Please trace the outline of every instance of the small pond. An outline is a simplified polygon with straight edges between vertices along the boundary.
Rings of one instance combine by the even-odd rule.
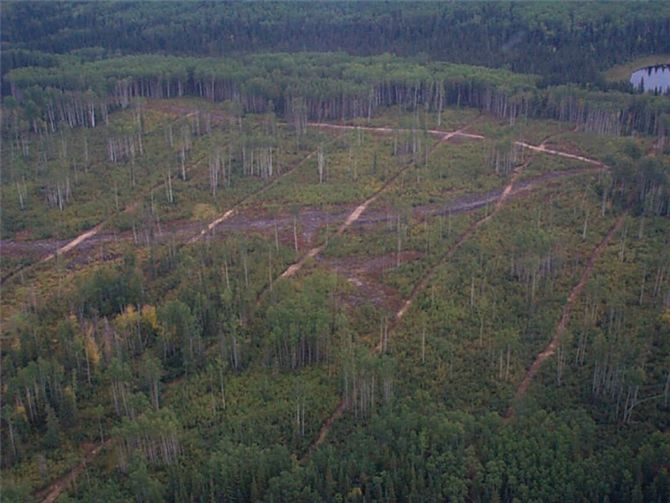
[[[655,92],[659,94],[667,94],[670,90],[670,63],[663,65],[658,65],[641,68],[633,72],[631,76],[630,81],[636,90],[642,90],[646,92]]]

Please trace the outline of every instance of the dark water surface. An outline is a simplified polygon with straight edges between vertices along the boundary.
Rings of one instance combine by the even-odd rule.
[[[670,90],[670,64],[652,66],[639,69],[632,73],[630,81],[636,90],[641,89],[646,92],[655,92],[661,94],[667,94]]]

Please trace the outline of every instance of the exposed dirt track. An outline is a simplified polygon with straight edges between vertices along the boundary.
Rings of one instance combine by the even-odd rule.
[[[66,244],[58,248],[55,252],[48,255],[40,260],[40,264],[54,259],[56,256],[63,255],[75,248],[85,241],[97,235],[100,231],[109,221],[109,218],[70,241]],[[131,212],[139,206],[139,201],[136,201],[124,209],[123,213],[127,213]]]
[[[67,489],[84,470],[87,464],[93,460],[103,449],[111,445],[112,440],[110,438],[105,441],[89,449],[86,453],[83,460],[71,470],[50,484],[47,488],[35,493],[35,498],[43,503],[53,503],[60,495],[63,491]]]
[[[517,388],[516,392],[511,405],[506,414],[507,419],[513,417],[515,409],[515,405],[522,399],[539,370],[546,360],[554,354],[567,327],[575,302],[585,287],[593,271],[595,263],[602,254],[612,237],[621,227],[625,219],[626,214],[621,214],[601,241],[594,249],[590,255],[586,266],[582,273],[578,282],[572,289],[563,308],[561,317],[557,325],[552,338],[548,345],[536,358]]]
[[[313,453],[326,439],[335,422],[343,416],[345,411],[346,411],[347,405],[346,401],[342,398],[335,409],[322,425],[316,438],[309,447],[305,454],[299,461],[303,463],[308,460]]]
[[[55,251],[47,254],[34,263],[27,264],[16,269],[8,273],[0,279],[0,284],[4,284],[7,281],[15,277],[21,272],[35,265],[49,262],[58,257],[62,256],[75,249],[79,248],[82,244],[98,235],[109,223],[113,219],[113,215],[103,220],[95,226],[62,245],[59,245]],[[125,214],[130,213],[139,207],[143,198],[152,191],[162,186],[164,182],[158,182],[145,191],[139,198],[131,203],[122,210],[120,214]],[[204,156],[192,162],[186,171],[188,173],[192,172],[205,158]]]
[[[446,252],[439,260],[438,264],[442,263],[446,260],[450,259],[454,254],[471,235],[480,227],[495,215],[506,201],[513,193],[516,181],[520,175],[530,162],[530,158],[514,169],[507,185],[499,192],[495,198],[495,206],[493,211],[471,224],[459,238]],[[415,286],[401,308],[396,314],[392,328],[400,322],[418,296],[428,285],[433,278],[438,268],[434,266]],[[382,348],[381,340],[373,350],[377,353],[381,352]]]
[[[457,249],[482,225],[496,214],[512,192],[514,183],[529,161],[515,169],[509,182],[503,189],[497,199],[494,211],[472,223],[438,260],[437,265],[441,264],[447,259],[453,256]],[[399,310],[395,313],[394,320],[388,328],[387,338],[399,324],[418,296],[428,285],[439,267],[434,266],[426,273],[414,287],[408,298],[404,301]],[[347,405],[346,401],[342,399],[334,411],[324,422],[316,439],[309,447],[301,461],[306,461],[311,455],[325,440],[335,421],[343,415]],[[381,339],[373,349],[375,355],[383,352],[385,345],[385,341]]]
[[[98,260],[106,255],[102,250],[107,244],[133,241],[137,244],[165,243],[171,240],[185,242],[202,233],[203,223],[193,220],[176,220],[152,224],[135,232],[129,231],[120,232],[103,229],[77,244],[77,253],[72,253],[66,267]],[[276,225],[281,243],[292,244],[293,240],[292,230],[293,214],[285,212],[276,215],[248,206],[240,208],[233,214],[218,222],[211,232],[211,239],[219,239],[233,233],[273,233]],[[325,226],[335,226],[347,219],[355,209],[350,206],[337,206],[332,208],[304,207],[297,216],[297,225],[300,230],[299,241],[301,247],[313,247],[319,230]],[[414,207],[411,212],[414,219],[420,221],[430,216],[456,214],[475,210],[492,204],[499,199],[504,187],[481,193],[464,194],[443,203],[435,203]],[[594,166],[561,171],[549,172],[516,183],[507,197],[518,197],[563,179],[600,172],[606,168]],[[0,242],[3,255],[18,258],[31,256],[40,257],[52,250],[67,245],[67,241],[52,239],[21,241],[5,240]],[[393,213],[377,207],[369,207],[350,227],[355,228],[371,228],[395,218]]]
[[[247,196],[212,222],[189,240],[189,244],[201,239],[208,233],[236,214],[244,203],[261,194],[277,183],[280,178],[290,173],[314,155],[314,151],[297,165],[254,193]],[[65,244],[59,245],[56,251],[50,253],[38,260],[40,264],[48,262],[77,248],[83,243],[96,236],[110,222],[108,218]],[[531,150],[578,160],[607,169],[602,162],[583,156],[546,148],[543,142],[539,147],[518,140],[515,144]],[[313,122],[307,124],[313,127],[340,130],[362,130],[386,134],[396,131],[409,131],[406,129],[365,126],[343,125]],[[428,134],[440,136],[439,141],[434,145],[433,149],[443,142],[455,137],[461,137],[475,139],[486,139],[483,135],[463,132],[467,126],[456,131],[427,130]],[[192,108],[171,104],[166,104],[153,101],[148,101],[146,108],[191,116],[199,111]],[[282,277],[290,277],[300,270],[307,260],[316,256],[322,251],[323,247],[314,247],[300,260],[300,264],[294,264],[282,273]],[[345,229],[358,220],[360,216],[377,197],[377,193],[367,201],[355,209],[350,216],[350,221],[344,223]],[[0,278],[0,285],[15,277],[21,272],[36,264],[30,263],[8,272]],[[220,121],[230,118],[224,113],[219,111],[208,111],[211,118]],[[124,213],[132,211],[141,203],[139,199],[124,209]],[[194,162],[189,169],[193,169],[205,159],[202,157]],[[381,190],[385,188],[393,179],[388,181]],[[162,182],[151,188],[154,189],[160,186]]]
[[[432,267],[417,283],[408,297],[396,313],[392,322],[388,328],[389,335],[399,324],[418,296],[429,284],[438,270],[438,266],[451,257],[476,230],[493,217],[513,194],[527,191],[531,188],[538,185],[538,179],[547,180],[546,175],[522,182],[519,188],[514,187],[517,179],[530,162],[530,158],[515,169],[507,185],[501,190],[495,191],[488,197],[473,201],[470,208],[474,208],[484,200],[488,203],[495,200],[495,207],[493,211],[471,224],[456,241],[439,259],[436,266]],[[322,426],[317,437],[307,450],[301,461],[306,461],[311,455],[325,440],[335,421],[343,415],[347,405],[343,398],[334,411],[326,420]],[[598,167],[588,170],[578,170],[582,172],[600,171],[608,169],[604,164],[597,161],[589,160],[588,162]],[[544,147],[545,139],[540,146],[536,147],[530,150],[552,153],[563,154],[557,151],[549,151]],[[379,354],[384,350],[384,341],[380,340],[374,348],[374,353]],[[571,154],[564,154],[569,157],[580,158]],[[559,172],[561,176],[565,176],[567,172]]]
[[[411,163],[400,169],[391,177],[371,196],[353,210],[346,219],[339,227],[337,231],[337,235],[341,235],[356,222],[371,204],[391,185],[406,171],[415,164]],[[326,246],[326,242],[312,248],[297,261],[280,274],[279,278],[290,278],[299,272],[308,260],[315,257],[321,253]],[[430,155],[443,142],[457,135],[464,135],[463,130],[465,127],[457,131],[447,132],[441,132],[441,138],[431,148],[427,154]],[[353,126],[334,126],[335,129],[349,129],[354,128]],[[310,123],[319,127],[325,127],[326,125],[319,123]],[[375,131],[380,128],[368,128]],[[385,132],[388,128],[381,128]]]
[[[515,144],[524,148],[534,151],[576,160],[603,167],[606,165],[600,161],[592,159],[587,157],[569,153],[548,148],[544,146],[544,144],[537,146],[532,145],[518,140]]]
[[[50,253],[40,259],[37,263],[46,263],[77,248],[83,243],[97,235],[110,221],[111,217],[102,221],[92,228],[84,232],[65,244],[58,247],[55,252]],[[288,174],[304,162],[307,158],[293,168],[271,181],[269,185],[262,188],[246,197],[209,225],[207,229],[191,239],[189,243],[199,240],[221,222],[227,219],[237,211],[237,207],[252,197],[260,194],[272,186],[283,176]],[[152,100],[147,103],[147,108],[180,115],[179,120],[190,117],[199,112],[190,108],[173,105],[165,106],[157,101]],[[35,264],[31,263],[9,272],[0,279],[0,284],[4,283]],[[121,213],[128,213],[133,211],[141,204],[141,199],[137,199],[125,208]],[[192,172],[206,157],[202,156],[187,167],[187,172]],[[222,121],[229,117],[220,111],[210,114],[213,119]],[[148,193],[162,186],[164,182],[159,182],[146,191],[141,197],[145,197]]]
[[[75,248],[85,241],[98,234],[103,227],[108,224],[110,219],[108,218],[87,231],[86,231],[59,248],[53,253],[49,254],[40,260],[41,263],[47,262],[54,259],[56,256],[63,255]],[[134,211],[139,205],[142,200],[136,200],[127,206],[121,213],[128,213]],[[187,172],[192,171],[205,158],[200,158],[189,166]],[[145,194],[162,186],[164,182],[159,182],[151,187]],[[192,116],[194,112],[187,113],[187,115],[177,118],[180,120]]]
[[[95,236],[110,222],[112,217],[107,217],[92,228],[82,233],[73,239],[61,245],[53,252],[51,252],[42,257],[35,262],[28,263],[4,274],[0,279],[0,285],[15,277],[20,273],[39,263],[45,263],[50,261],[57,257],[65,254],[78,247],[84,242]],[[189,110],[177,111],[170,111],[179,115],[174,122],[185,119],[197,114],[197,111]],[[122,213],[128,213],[133,211],[139,206],[141,199],[131,203],[123,209]],[[197,166],[205,157],[202,157],[189,166],[187,169],[188,173]],[[159,182],[146,191],[142,197],[151,191],[161,186],[163,182]],[[157,129],[145,133],[150,134],[155,133]]]
[[[313,127],[342,130],[359,130],[387,134],[401,131],[404,132],[411,131],[410,129],[366,126],[342,125],[326,123],[309,123],[309,125]],[[482,135],[470,133],[465,133],[463,130],[465,127],[455,131],[435,130],[431,129],[425,131],[432,135],[441,136],[442,141],[446,140],[454,136],[459,136],[474,139],[484,139],[486,138]],[[415,131],[421,131],[423,130],[417,129]]]
[[[276,177],[268,183],[249,195],[245,196],[220,216],[208,224],[206,228],[202,229],[196,234],[186,241],[188,245],[197,242],[221,224],[237,214],[242,207],[251,200],[267,191],[281,180],[296,170],[317,153],[313,151],[287,171]],[[111,219],[111,216],[92,228],[64,244],[57,244],[57,250],[37,260],[39,264],[48,262],[73,250],[78,248],[84,243],[99,235],[102,230],[107,226]],[[32,263],[20,267],[8,273],[0,279],[0,285],[36,264]],[[142,201],[137,200],[124,209],[121,213],[128,213],[134,211]],[[206,157],[202,156],[189,166],[189,172],[196,168]],[[3,247],[12,248],[15,243],[11,241],[2,242]],[[151,187],[147,193],[161,186],[163,181]],[[28,242],[24,242],[23,247],[25,251]],[[337,136],[330,141],[335,141]]]
[[[529,150],[581,161],[609,169],[603,162],[584,156],[554,149],[546,147],[544,143],[548,140],[547,136],[540,145],[534,145],[521,141],[515,141],[514,144]],[[387,134],[399,131],[412,131],[407,129],[397,128],[363,126],[345,125],[341,125],[325,123],[309,123],[310,126],[322,128],[345,130],[359,130],[374,132],[382,134]],[[486,139],[486,136],[472,133],[466,133],[461,130],[451,132],[447,131],[430,129],[425,132],[433,135],[442,136],[442,141],[446,140],[453,136],[476,139]]]
[[[239,212],[242,206],[267,191],[278,183],[282,179],[294,172],[317,154],[318,150],[311,152],[304,158],[290,169],[281,174],[265,185],[254,192],[246,196],[239,201],[235,205],[213,221],[207,225],[207,227],[188,241],[189,244],[197,242],[201,239],[208,233],[212,231],[218,226]],[[337,140],[340,136],[336,136],[327,143],[331,143]]]

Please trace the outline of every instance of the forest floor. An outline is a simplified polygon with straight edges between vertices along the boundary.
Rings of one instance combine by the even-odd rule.
[[[636,70],[644,67],[662,64],[670,64],[670,54],[656,54],[637,58],[627,63],[617,65],[604,72],[605,79],[609,81],[629,81],[632,73]]]

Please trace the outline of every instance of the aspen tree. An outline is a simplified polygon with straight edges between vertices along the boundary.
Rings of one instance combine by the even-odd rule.
[[[226,409],[226,400],[225,389],[224,376],[225,362],[221,358],[217,357],[215,361],[215,364],[217,371],[219,383],[219,388],[221,401],[222,409]]]
[[[317,169],[319,176],[319,184],[323,183],[324,179],[325,159],[322,145],[319,145],[317,152]]]
[[[296,205],[292,205],[291,210],[293,225],[294,248],[296,254],[299,253],[298,237],[297,232],[297,218],[299,214],[299,207]]]
[[[140,370],[142,379],[150,395],[151,403],[155,410],[158,410],[160,406],[159,385],[163,372],[162,366],[159,359],[155,358],[151,353],[147,352],[143,355]]]

